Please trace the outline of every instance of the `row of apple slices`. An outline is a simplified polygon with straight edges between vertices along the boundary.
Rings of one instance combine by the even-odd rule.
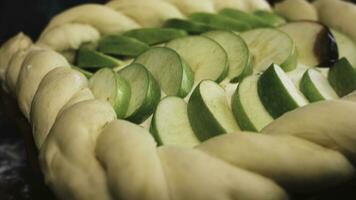
[[[165,94],[183,97],[187,95],[193,86],[193,82],[198,83],[202,80],[209,79],[218,82],[223,80],[226,75],[230,81],[235,82],[252,73],[251,69],[251,57],[250,50],[254,57],[254,70],[258,72],[264,71],[268,67],[270,63],[276,63],[281,65],[285,71],[295,68],[295,45],[293,40],[285,33],[276,29],[264,28],[245,32],[238,36],[232,32],[222,31],[215,31],[206,33],[201,36],[194,36],[178,38],[167,43],[166,46],[172,48],[158,47],[152,48],[139,55],[135,60],[134,65],[130,65],[120,70],[118,74],[110,70],[101,70],[94,75],[91,79],[91,87],[97,97],[111,102],[120,118],[125,118],[138,123],[144,121],[154,110],[161,96],[160,87]],[[306,22],[299,22],[297,23],[291,23],[293,27],[288,30],[294,30],[296,26],[305,25],[304,23],[317,25],[322,28],[315,31],[306,35],[315,40],[314,45],[321,42],[316,39],[320,31],[324,31],[323,26],[316,23]],[[325,56],[332,62],[335,55],[330,54],[332,56]],[[299,47],[306,51],[311,50],[300,44]],[[302,37],[297,34],[293,36],[296,41]],[[211,134],[216,134],[220,132],[216,128]],[[199,138],[204,140],[210,137],[206,137]],[[108,74],[114,78],[110,80]],[[245,129],[255,130],[251,127]],[[224,130],[224,132],[231,132],[232,131]],[[243,129],[245,125],[240,125]],[[209,131],[204,133],[209,135]],[[196,75],[193,79],[193,73]],[[313,51],[309,55],[313,55]]]
[[[151,131],[157,140],[162,144],[176,144],[190,146],[214,136],[225,133],[232,133],[240,130],[255,131],[259,131],[275,119],[287,112],[307,104],[316,101],[334,99],[339,97],[334,90],[341,96],[348,94],[356,89],[356,72],[346,59],[342,59],[328,72],[328,79],[320,72],[315,69],[310,69],[306,70],[300,82],[300,87],[303,93],[301,94],[285,72],[277,65],[273,64],[261,75],[255,75],[247,77],[240,83],[233,96],[231,102],[231,109],[225,96],[223,88],[211,81],[204,81],[200,83],[189,100],[187,107],[183,100],[176,97],[171,97],[164,99],[159,103],[152,122]],[[307,96],[307,100],[303,95]]]
[[[190,93],[193,87],[194,83],[198,83],[202,80],[208,79],[219,82],[223,80],[226,76],[233,80],[237,80],[252,73],[251,62],[251,57],[248,48],[242,39],[234,33],[226,31],[214,31],[203,34],[206,36],[193,36],[178,38],[167,43],[165,47],[153,47],[140,54],[130,65],[120,68],[117,73],[111,69],[107,68],[97,71],[90,79],[90,86],[97,98],[104,100],[108,100],[114,107],[119,118],[123,118],[128,119],[136,123],[141,123],[152,113],[161,96],[169,95],[172,96],[185,97]],[[87,55],[89,63],[92,57]]]
[[[335,31],[331,32],[328,28],[321,24],[315,22],[305,21],[300,21],[283,25],[277,29],[267,28],[260,28],[240,33],[238,37],[235,33],[224,31],[213,31],[202,34],[205,38],[199,37],[186,37],[186,32],[175,29],[158,28],[133,30],[120,35],[113,35],[105,36],[99,40],[98,45],[84,45],[79,51],[77,55],[77,67],[97,70],[98,68],[122,66],[126,64],[109,55],[134,58],[148,50],[151,45],[167,42],[166,46],[175,50],[188,62],[192,68],[197,68],[196,75],[196,80],[209,79],[216,81],[222,81],[226,76],[233,82],[237,82],[242,72],[246,67],[245,73],[252,73],[252,69],[247,69],[249,64],[253,66],[255,72],[260,72],[265,70],[272,63],[278,64],[286,71],[290,71],[296,68],[297,62],[310,66],[317,66],[330,67],[340,57],[347,57],[353,66],[356,64],[356,47],[352,41],[342,34]],[[205,62],[198,59],[196,55],[202,55],[203,47],[205,46],[218,52],[214,55],[206,54]],[[212,74],[210,69],[208,74],[204,71],[214,65],[206,61],[213,57],[216,63],[228,60],[227,65],[223,65],[213,66],[217,70]],[[204,62],[198,66],[194,65],[201,62]],[[208,53],[209,49],[203,53]],[[213,40],[208,41],[209,38]]]
[[[226,96],[226,91],[216,82],[209,80],[203,80],[198,84],[189,98],[188,103],[183,99],[175,96],[167,96],[160,101],[161,95],[158,83],[148,70],[143,65],[136,63],[130,65],[117,73],[110,69],[106,68],[99,70],[90,80],[90,86],[95,96],[108,101],[113,105],[119,118],[126,118],[137,123],[141,122],[154,113],[150,128],[151,132],[159,144],[172,144],[188,146],[193,146],[202,141],[223,133],[232,133],[240,130],[259,131],[275,119],[287,112],[307,104],[315,101],[338,98],[334,88],[341,97],[356,89],[356,72],[346,59],[340,59],[328,73],[328,80],[316,69],[307,69],[299,83],[301,90],[308,100],[301,94],[285,72],[276,64],[271,65],[262,75],[251,75],[240,82],[232,98],[231,109]]]
[[[217,14],[200,12],[191,14],[188,19],[171,19],[166,21],[162,28],[144,28],[128,31],[122,34],[108,35],[102,37],[96,44],[84,45],[79,51],[75,57],[70,56],[69,60],[75,62],[78,67],[84,68],[88,68],[91,70],[103,67],[114,67],[122,64],[118,58],[135,57],[147,50],[150,46],[163,43],[173,39],[193,34],[194,35],[204,33],[208,31],[215,30],[244,31],[254,28],[265,27],[274,27],[285,23],[284,19],[276,14],[264,11],[256,11],[253,13],[248,13],[243,11],[232,9],[223,9]]]

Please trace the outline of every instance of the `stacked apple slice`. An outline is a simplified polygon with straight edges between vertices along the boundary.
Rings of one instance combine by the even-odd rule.
[[[104,36],[95,43],[85,44],[77,51],[76,62],[77,68],[90,78],[90,87],[97,98],[109,102],[114,107],[118,117],[140,124],[149,124],[150,130],[158,144],[171,144],[192,147],[200,142],[220,134],[237,132],[241,130],[260,131],[271,122],[285,113],[315,101],[334,99],[347,94],[356,89],[356,72],[348,60],[354,61],[356,57],[352,53],[356,46],[342,33],[336,32],[336,41],[332,32],[324,25],[310,21],[300,21],[288,23],[276,14],[260,11],[251,14],[232,9],[223,9],[218,14],[204,13],[193,13],[187,20],[169,19],[162,28],[146,28],[133,30],[120,34]],[[346,57],[339,60],[339,54]]]

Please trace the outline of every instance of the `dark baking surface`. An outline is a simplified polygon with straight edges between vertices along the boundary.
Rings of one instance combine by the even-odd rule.
[[[54,199],[53,195],[44,184],[41,176],[37,170],[36,163],[32,163],[34,159],[29,159],[29,154],[27,154],[29,148],[25,142],[22,133],[27,132],[30,138],[29,127],[22,127],[11,118],[14,117],[20,120],[24,120],[20,115],[9,108],[14,106],[15,100],[7,99],[3,95],[2,90],[0,93],[0,200],[49,200]],[[0,44],[18,32],[23,31],[34,39],[36,39],[38,35],[53,15],[71,6],[87,2],[95,2],[102,3],[108,0],[0,0]],[[331,189],[323,194],[310,198],[297,198],[297,199],[320,200],[352,200],[356,199],[356,183],[350,183],[345,186]]]

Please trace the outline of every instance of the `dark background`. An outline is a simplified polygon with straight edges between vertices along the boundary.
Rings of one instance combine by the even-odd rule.
[[[7,110],[9,102],[15,103],[15,100],[8,101],[0,92],[0,200],[40,200],[44,199],[49,200],[54,199],[50,191],[44,185],[40,176],[34,171],[26,154],[25,145],[23,138],[20,133],[25,132],[20,129],[31,129],[28,127],[20,127],[10,119],[8,119],[10,112],[15,112],[11,109]],[[91,2],[94,3],[104,3],[108,0],[0,0],[0,45],[10,37],[22,31],[30,36],[35,40],[46,25],[51,17],[61,11],[69,7],[79,4]],[[343,200],[350,199],[356,199],[356,184],[352,184],[345,188],[339,188],[328,194],[321,197],[306,198],[310,200],[326,200],[339,199]],[[271,2],[281,1],[279,0],[268,0]],[[21,118],[20,115],[14,118]]]
[[[10,37],[21,31],[23,31],[34,39],[35,39],[44,28],[52,16],[60,11],[78,4],[89,3],[87,2],[98,3],[104,3],[109,0],[0,0],[0,44]]]

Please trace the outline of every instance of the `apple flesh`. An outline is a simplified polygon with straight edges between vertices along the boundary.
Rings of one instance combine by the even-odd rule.
[[[279,29],[288,34],[295,42],[297,48],[298,54],[298,60],[299,62],[308,66],[331,67],[337,60],[339,56],[337,44],[335,39],[329,28],[324,25],[317,22],[309,21],[295,21],[282,26]]]

